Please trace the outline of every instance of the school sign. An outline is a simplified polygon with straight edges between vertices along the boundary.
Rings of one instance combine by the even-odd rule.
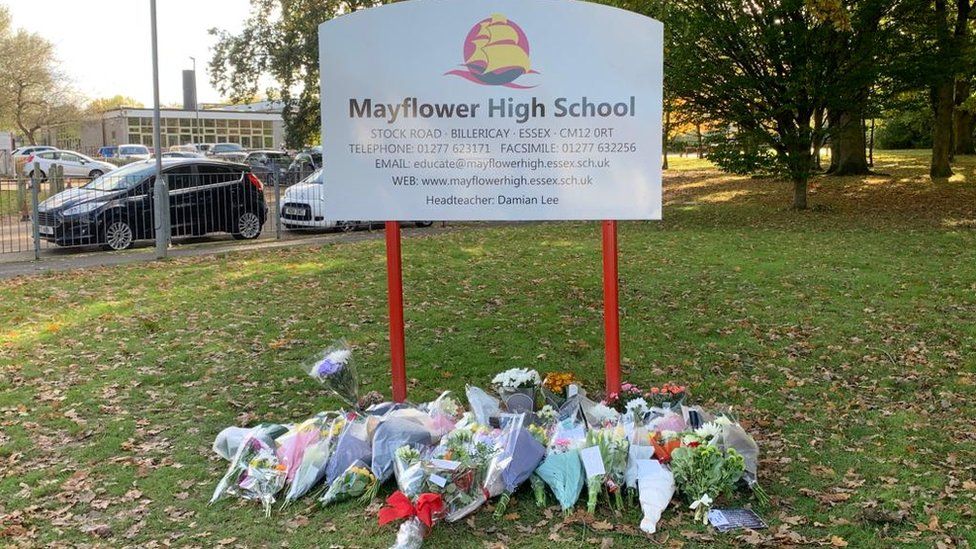
[[[562,0],[416,0],[348,14],[320,25],[322,115],[326,198],[331,215],[339,219],[536,220],[575,219],[661,219],[662,24],[627,11],[588,3]]]

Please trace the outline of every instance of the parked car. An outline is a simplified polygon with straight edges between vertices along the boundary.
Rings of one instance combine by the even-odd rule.
[[[115,165],[106,162],[95,160],[85,155],[73,151],[51,150],[45,150],[32,155],[27,158],[23,168],[23,173],[29,177],[34,177],[35,163],[38,164],[39,171],[36,175],[41,181],[45,180],[55,164],[62,166],[65,177],[85,177],[94,179],[116,169]]]
[[[10,154],[16,163],[16,161],[24,160],[28,157],[36,153],[44,151],[57,150],[57,147],[42,145],[33,145],[16,148]]]
[[[235,143],[217,143],[212,146],[207,155],[235,162],[243,162],[248,152],[239,144]]]
[[[122,160],[145,160],[151,158],[152,155],[149,148],[143,145],[131,144],[123,144],[118,147],[118,158]]]
[[[311,173],[323,167],[323,157],[321,148],[311,148],[297,154],[289,166],[287,172],[289,178],[293,181],[307,177]]]
[[[350,231],[360,228],[382,226],[384,222],[354,220],[350,221],[336,220],[328,217],[324,197],[324,170],[319,169],[299,183],[288,188],[281,199],[280,212],[282,223],[286,229],[307,229],[311,228]],[[426,227],[432,225],[431,221],[411,222],[418,227]]]
[[[128,248],[137,240],[154,238],[154,207],[155,161],[142,161],[127,165],[82,187],[66,190],[42,202],[37,210],[41,238],[62,246],[99,244],[108,249],[119,250]],[[178,236],[228,232],[238,239],[254,239],[260,235],[267,213],[262,184],[245,165],[204,159],[161,159],[168,184],[172,235]]]
[[[173,150],[165,152],[160,156],[163,158],[202,158],[205,156],[203,154],[196,152],[182,150],[172,151]]]
[[[213,145],[208,143],[196,143],[189,145],[195,148],[196,152],[200,153],[204,155],[207,155],[211,149]]]
[[[284,179],[292,160],[291,156],[285,151],[271,149],[248,152],[244,159],[244,163],[250,166],[253,172],[266,184],[273,184],[279,179]],[[278,176],[273,179],[272,174]]]
[[[99,149],[96,155],[101,158],[114,158],[118,157],[118,146],[106,146],[99,148]]]

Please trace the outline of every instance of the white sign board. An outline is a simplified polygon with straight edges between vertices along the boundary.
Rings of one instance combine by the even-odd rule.
[[[661,219],[661,145],[663,28],[659,22],[624,10],[571,0],[414,0],[348,14],[322,24],[319,29],[325,192],[330,217],[349,220],[545,220],[568,219]]]

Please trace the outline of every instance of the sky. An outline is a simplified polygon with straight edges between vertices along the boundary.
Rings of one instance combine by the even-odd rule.
[[[11,12],[14,26],[38,33],[53,43],[62,68],[72,79],[75,89],[87,98],[109,97],[120,94],[131,97],[148,106],[153,104],[151,40],[149,0],[0,0]],[[182,70],[192,68],[191,55],[197,59],[198,102],[219,102],[220,94],[211,86],[207,68],[214,39],[206,32],[213,27],[235,32],[240,30],[249,10],[249,0],[157,0],[160,90],[161,104],[182,103]]]

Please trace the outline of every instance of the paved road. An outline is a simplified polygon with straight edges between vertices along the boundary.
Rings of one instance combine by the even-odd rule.
[[[106,252],[93,248],[61,248],[43,252],[41,261],[33,261],[33,253],[0,254],[0,279],[18,276],[83,268],[129,264],[154,260],[154,248],[150,241],[138,247],[122,252]],[[348,233],[330,233],[295,231],[284,231],[280,241],[273,238],[245,242],[234,240],[229,236],[217,236],[181,239],[176,240],[169,252],[169,257],[186,257],[224,254],[252,250],[269,250],[302,245],[318,245],[341,242],[351,242],[384,238],[382,230],[360,231]],[[433,227],[425,228],[404,227],[403,234],[405,238],[446,232],[460,229],[461,225],[444,226],[438,222]],[[265,227],[273,235],[273,227]]]

